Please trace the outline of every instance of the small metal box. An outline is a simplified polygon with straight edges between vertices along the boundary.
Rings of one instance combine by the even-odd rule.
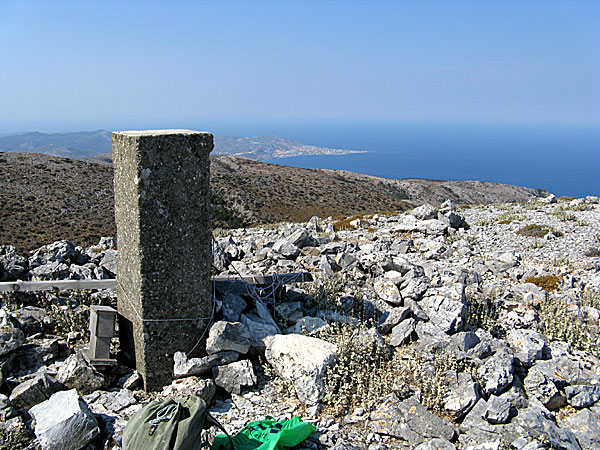
[[[108,306],[92,305],[90,308],[90,342],[89,347],[86,352],[87,359],[94,365],[111,365],[116,364],[116,360],[110,358],[110,348],[111,340],[114,335],[117,312],[114,308]]]

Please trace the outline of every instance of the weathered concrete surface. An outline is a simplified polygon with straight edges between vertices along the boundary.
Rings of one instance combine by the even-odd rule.
[[[209,154],[213,148],[213,134],[186,130],[117,131],[113,135],[114,182],[118,251],[117,281],[118,309],[123,318],[120,329],[133,336],[137,369],[143,378],[146,390],[155,390],[171,382],[172,358],[176,351],[188,352],[201,335],[208,319],[198,322],[172,319],[209,318],[211,311],[210,287],[211,247],[211,220],[209,186]],[[131,339],[121,343],[127,349]]]

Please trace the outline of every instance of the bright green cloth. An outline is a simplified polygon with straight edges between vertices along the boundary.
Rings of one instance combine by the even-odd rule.
[[[309,436],[316,428],[311,423],[303,422],[297,417],[287,420],[283,420],[278,422],[269,417],[262,421],[252,422],[246,425],[239,433],[232,437],[235,450],[280,450],[284,447],[292,447],[297,445]],[[224,435],[217,435],[214,440],[211,450],[227,450],[231,447],[228,438]]]

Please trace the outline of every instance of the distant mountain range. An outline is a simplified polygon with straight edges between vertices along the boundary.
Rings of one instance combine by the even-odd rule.
[[[111,162],[112,141],[111,132],[105,130],[47,134],[38,132],[30,132],[0,135],[0,152],[17,152],[38,153],[80,159],[89,159],[93,158],[107,162]],[[303,144],[299,142],[282,138],[278,136],[235,137],[215,135],[215,147],[212,154],[223,154],[237,156],[260,161],[265,161],[292,156],[309,155],[339,155],[353,153],[365,153],[361,151],[325,148]]]

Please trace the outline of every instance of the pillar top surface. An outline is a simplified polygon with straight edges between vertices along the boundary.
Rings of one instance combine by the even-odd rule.
[[[150,136],[173,135],[179,135],[202,134],[210,134],[212,133],[192,130],[186,129],[161,129],[157,130],[140,130],[118,131],[114,131],[113,135],[139,136]]]

